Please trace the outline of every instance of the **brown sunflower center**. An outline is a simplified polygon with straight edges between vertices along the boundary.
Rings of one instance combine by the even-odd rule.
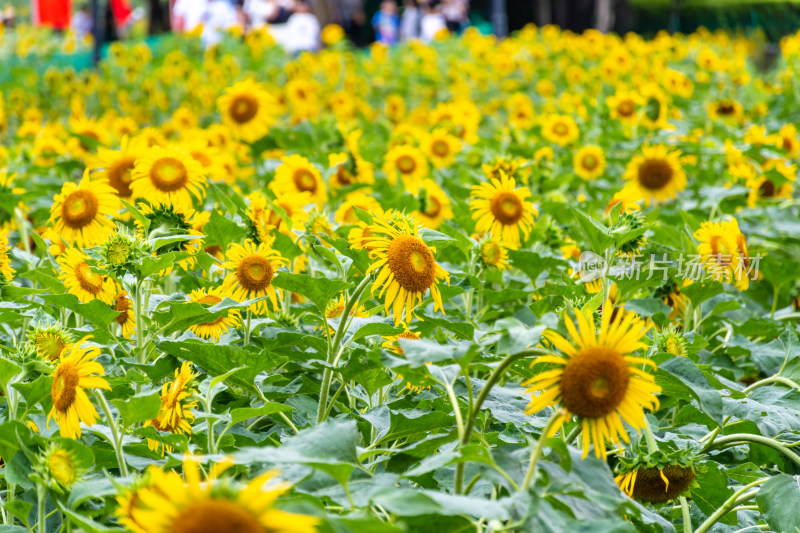
[[[103,287],[104,279],[102,276],[92,271],[88,264],[85,261],[78,264],[74,267],[75,276],[81,289],[95,296],[100,293]]]
[[[718,114],[726,116],[733,115],[735,112],[735,106],[730,102],[722,102],[718,104],[717,109]]]
[[[775,191],[776,191],[774,183],[770,179],[765,179],[759,187],[759,196],[763,198],[771,198],[775,196]]]
[[[264,533],[265,529],[259,522],[256,516],[235,502],[227,499],[215,498],[190,504],[177,515],[169,527],[168,533]]]
[[[668,161],[661,159],[646,159],[640,166],[638,170],[638,180],[641,186],[647,189],[656,191],[665,187],[672,179],[673,175],[673,171]]]
[[[130,155],[117,160],[108,168],[107,173],[109,184],[116,189],[119,196],[126,197],[132,196],[132,191],[130,187],[131,177],[131,172],[134,167],[136,159]]]
[[[593,170],[598,167],[599,162],[596,156],[591,154],[587,154],[582,157],[581,163],[584,168],[588,170]]]
[[[315,192],[317,189],[317,181],[313,173],[306,169],[302,168],[295,171],[293,175],[293,181],[297,189],[302,192]]]
[[[423,292],[432,286],[435,280],[435,261],[432,251],[420,238],[406,235],[395,238],[389,246],[388,251],[388,266],[400,286],[410,292]]]
[[[62,353],[65,347],[65,342],[60,336],[53,333],[41,333],[35,337],[34,343],[40,355],[50,361],[56,361]]]
[[[523,206],[522,202],[516,194],[507,191],[503,191],[496,194],[492,199],[490,204],[490,208],[494,218],[504,225],[512,225],[517,223],[523,216]]]
[[[407,155],[403,155],[396,160],[396,166],[399,171],[404,174],[409,174],[415,171],[417,167],[417,164],[413,157]]]
[[[782,145],[783,149],[789,152],[791,152],[793,148],[794,144],[791,138],[787,136],[782,138]]]
[[[642,467],[638,469],[636,480],[633,489],[633,496],[636,500],[652,503],[662,503],[676,498],[688,488],[696,474],[691,467],[684,467],[677,465],[669,465],[660,470],[655,467]],[[668,487],[663,479],[662,474],[670,482]]]
[[[424,209],[423,210],[425,215],[429,217],[433,218],[437,217],[440,213],[442,209],[442,204],[437,198],[429,195],[425,201]]]
[[[77,394],[77,389],[80,379],[78,370],[73,363],[63,363],[56,369],[51,390],[51,396],[55,409],[61,412],[65,412],[75,402]]]
[[[552,126],[552,130],[556,135],[561,136],[565,135],[568,133],[568,129],[567,125],[562,122],[557,122]]]
[[[189,176],[188,171],[183,163],[178,159],[171,157],[164,157],[156,161],[153,165],[150,171],[150,178],[152,183],[155,188],[162,192],[173,192],[178,191],[185,187],[189,180]]]
[[[252,95],[237,95],[231,102],[228,109],[229,115],[232,120],[238,124],[244,124],[249,122],[257,115],[259,108],[259,103]]]
[[[114,310],[120,313],[115,319],[118,324],[124,325],[128,319],[131,306],[130,301],[127,294],[120,294],[115,298],[114,305]]]
[[[448,143],[444,140],[438,139],[432,143],[431,149],[434,154],[439,157],[446,157],[450,151]]]
[[[344,165],[340,165],[337,170],[336,174],[336,178],[337,182],[343,186],[349,185],[353,183],[352,177],[348,171],[346,170]]]
[[[257,255],[251,255],[242,259],[236,270],[236,275],[240,284],[245,290],[253,292],[263,291],[270,286],[271,281],[274,276],[274,270],[271,264],[267,258]]]
[[[599,418],[614,412],[623,400],[627,391],[630,377],[628,366],[622,355],[618,351],[605,347],[588,347],[581,350],[572,357],[564,368],[560,386],[564,406],[571,412],[582,418]]]
[[[71,193],[64,199],[61,211],[62,219],[66,226],[72,229],[80,229],[88,225],[94,220],[99,208],[99,201],[96,195],[92,191],[81,189]]]

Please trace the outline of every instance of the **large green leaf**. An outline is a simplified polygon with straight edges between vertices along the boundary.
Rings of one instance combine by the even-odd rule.
[[[760,510],[764,515],[767,522],[772,530],[778,532],[795,532],[800,531],[800,491],[800,476],[792,476],[785,474],[778,474],[762,485],[756,497],[756,502]]]

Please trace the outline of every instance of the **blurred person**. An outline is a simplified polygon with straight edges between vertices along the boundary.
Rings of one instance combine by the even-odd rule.
[[[444,18],[448,30],[453,33],[459,33],[468,23],[468,10],[464,0],[442,0],[441,8],[441,12]]]
[[[289,52],[294,53],[305,51],[313,51],[318,49],[320,45],[320,25],[318,19],[311,11],[309,3],[305,0],[297,0],[294,6],[294,13],[289,17],[283,30],[284,40],[284,45]]]
[[[344,29],[350,41],[356,46],[360,47],[368,44],[368,37],[365,32],[366,26],[366,17],[364,11],[364,4],[363,0],[338,0],[337,7],[338,7],[340,23]]]
[[[83,40],[87,35],[92,33],[94,22],[87,3],[81,3],[71,18],[70,26],[75,35],[77,40]]]
[[[131,24],[133,11],[130,6],[127,0],[111,0],[109,4],[113,17],[113,21],[116,27],[118,34],[127,35],[129,29]]]
[[[189,33],[195,30],[201,23],[209,0],[177,0],[173,9],[173,30],[185,33]]]
[[[404,0],[403,5],[403,10],[400,23],[400,39],[404,41],[413,39],[417,39],[420,37],[421,13],[417,0]]]
[[[235,27],[239,26],[240,21],[233,3],[228,0],[208,0],[206,4],[206,8],[201,20],[203,28],[202,39],[205,47],[208,48],[216,45],[221,42],[226,32]]]
[[[397,13],[397,3],[393,0],[384,0],[381,4],[379,11],[375,14],[372,20],[372,26],[375,31],[377,42],[387,45],[391,45],[397,43],[400,23]]]
[[[287,23],[289,18],[296,10],[296,6],[294,0],[277,0],[277,4],[278,8],[276,13],[273,14],[273,17],[269,19],[269,24],[283,24]]]
[[[273,19],[278,15],[279,7],[275,0],[247,0],[244,5],[244,11],[248,18],[250,27],[256,29],[264,27]]]
[[[437,34],[441,31],[447,29],[446,21],[440,10],[440,6],[432,7],[428,2],[423,2],[421,5],[422,14],[420,26],[420,37],[423,42],[429,42],[433,41]]]

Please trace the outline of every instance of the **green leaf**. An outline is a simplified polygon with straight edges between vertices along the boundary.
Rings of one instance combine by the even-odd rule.
[[[4,357],[0,356],[0,388],[5,389],[10,381],[23,370],[20,366]]]
[[[206,246],[218,245],[225,249],[229,243],[241,242],[246,237],[246,228],[227,217],[222,215],[216,210],[212,210],[209,220],[203,227],[203,232],[206,236],[205,240]]]
[[[18,499],[4,503],[3,508],[25,525],[28,526],[28,518],[33,507],[33,503]],[[23,532],[28,530],[22,529]],[[1,528],[0,531],[4,531]]]
[[[795,532],[800,530],[800,514],[798,510],[800,506],[800,477],[783,474],[778,474],[762,485],[756,497],[756,502],[771,530],[783,532]]]
[[[276,287],[293,292],[297,293],[307,298],[316,305],[321,314],[324,312],[329,302],[349,287],[348,283],[342,281],[329,279],[324,277],[312,277],[305,274],[297,274],[286,272],[281,272],[273,279],[272,284]]]
[[[96,299],[86,303],[81,303],[75,295],[71,294],[47,294],[39,297],[44,301],[58,308],[66,308],[85,318],[87,322],[104,329],[115,320],[120,313],[105,303]]]
[[[601,223],[574,206],[570,205],[570,209],[577,221],[585,242],[595,253],[602,255],[607,248],[614,243],[614,239],[609,236],[607,227]]]
[[[29,406],[37,404],[50,396],[53,380],[52,376],[42,375],[32,382],[16,383],[12,384],[12,387],[20,392],[20,393],[25,399]]]
[[[141,422],[155,418],[158,414],[161,405],[160,394],[159,390],[155,390],[147,393],[141,393],[127,398],[111,400],[112,404],[117,407],[122,417],[123,422],[125,426],[129,427]]]
[[[231,424],[236,424],[242,421],[267,415],[282,412],[288,412],[293,410],[293,407],[275,402],[271,402],[261,407],[255,408],[245,408],[233,409],[231,412]]]
[[[722,471],[717,463],[710,461],[705,463],[704,469],[698,471],[695,481],[698,484],[691,489],[691,495],[694,502],[706,515],[710,515],[715,511],[734,493],[734,489],[729,486],[729,482],[727,476]],[[735,521],[725,520],[724,523],[735,523]]]
[[[719,392],[713,388],[701,370],[688,357],[675,357],[665,362],[660,364],[656,375],[656,382],[664,387],[665,391],[663,394],[673,395],[677,393],[679,398],[684,398],[687,393],[698,402],[698,407],[720,426],[722,424],[723,408],[723,402]]]

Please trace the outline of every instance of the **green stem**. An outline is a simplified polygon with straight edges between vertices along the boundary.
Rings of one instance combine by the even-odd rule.
[[[113,443],[120,471],[120,472],[124,477],[128,477],[128,470],[126,462],[125,463],[122,447],[122,442],[119,434],[117,421],[112,417],[110,409],[106,400],[103,394],[100,390],[96,390],[95,392],[100,402],[101,407],[103,410],[112,433]]]
[[[744,394],[748,394],[758,387],[772,383],[782,384],[790,388],[800,391],[800,385],[789,379],[784,377],[778,376],[773,376],[763,379],[752,384],[746,388],[742,391]]]
[[[682,515],[683,521],[683,533],[692,533],[692,525],[690,511],[689,507],[688,502],[685,496],[680,496],[679,499],[681,506]]]
[[[135,307],[136,337],[136,343],[137,355],[140,363],[145,363],[143,346],[144,344],[143,311],[143,300],[142,296],[143,284],[141,280],[138,280],[135,287],[134,303]]]
[[[753,498],[758,492],[758,490],[749,490],[766,482],[770,478],[765,478],[751,483],[741,488],[730,497],[696,529],[694,533],[704,533],[710,530],[712,526],[733,508],[737,505],[749,500]]]
[[[45,501],[46,499],[46,489],[43,484],[39,483],[37,486],[37,514],[38,518],[37,527],[39,533],[46,533]]]
[[[250,308],[248,308],[245,328],[244,343],[245,346],[248,346],[250,343],[251,328],[252,312]]]
[[[773,319],[775,314],[777,310],[778,300],[780,287],[775,285],[773,293],[773,300],[771,308],[770,317],[768,318]]]
[[[27,222],[23,214],[19,208],[15,208],[15,215],[19,232],[21,242],[22,242],[24,249],[27,254],[31,254],[30,242],[29,241],[27,226]]]
[[[547,424],[542,431],[541,435],[532,451],[527,471],[520,490],[525,491],[529,488],[534,479],[534,475],[536,470],[536,466],[541,456],[544,445],[553,426],[562,416],[563,413],[559,410],[555,410],[551,416]]]
[[[360,283],[347,301],[342,313],[336,333],[327,355],[327,363],[332,366],[338,358],[339,354],[339,347],[348,325],[351,311],[359,301],[362,294],[371,280],[371,276],[367,275]],[[323,378],[320,390],[320,400],[317,413],[317,424],[321,424],[326,418],[328,412],[327,407],[330,386],[333,374],[333,367],[327,366],[323,373]]]
[[[788,448],[773,439],[758,435],[746,434],[733,434],[718,438],[712,443],[707,444],[702,451],[707,451],[711,449],[728,447],[748,443],[761,444],[772,448],[779,452],[785,456],[798,466],[800,466],[800,457]]]

